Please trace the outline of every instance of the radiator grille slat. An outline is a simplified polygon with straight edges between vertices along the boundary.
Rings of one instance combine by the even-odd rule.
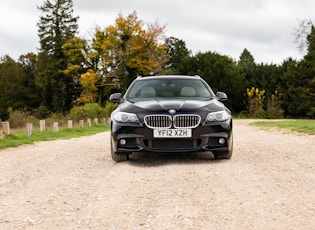
[[[178,115],[174,116],[174,127],[177,128],[193,128],[199,125],[201,119],[199,115]]]
[[[144,118],[145,124],[150,128],[170,128],[172,125],[172,117],[168,115],[149,115]]]
[[[197,127],[200,123],[201,119],[199,115],[189,114],[185,115],[176,115],[172,118],[170,115],[149,115],[144,118],[145,124],[150,128],[171,128],[173,124],[174,128],[192,128]]]

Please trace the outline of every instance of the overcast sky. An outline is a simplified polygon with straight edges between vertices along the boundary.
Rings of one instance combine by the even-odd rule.
[[[139,19],[147,23],[152,23],[156,21],[161,25],[166,25],[166,35],[176,37],[186,42],[186,47],[194,53],[210,51],[229,56],[238,61],[240,55],[245,47],[253,56],[256,63],[269,63],[280,64],[289,57],[299,60],[303,55],[297,48],[294,34],[298,27],[300,21],[305,19],[315,21],[315,0],[161,0],[157,1],[149,0],[73,0],[74,8],[74,16],[79,16],[79,36],[89,39],[95,26],[105,27],[109,25],[113,25],[120,12],[124,17],[136,10]],[[39,39],[37,33],[37,24],[41,12],[36,7],[43,5],[44,0],[0,0],[0,57],[7,54],[16,60],[21,55],[30,52],[36,52],[39,45]]]

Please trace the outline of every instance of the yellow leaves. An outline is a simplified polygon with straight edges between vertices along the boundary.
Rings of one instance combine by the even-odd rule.
[[[82,92],[80,96],[77,100],[80,103],[90,103],[95,102],[97,95],[97,93],[98,89],[96,85],[98,81],[98,79],[97,75],[93,70],[89,69],[86,73],[81,75],[80,82],[80,83],[82,87]]]
[[[75,72],[81,69],[81,66],[80,65],[72,64],[70,64],[72,63],[68,64],[67,70],[66,68],[63,72],[67,75],[71,75],[70,74]]]
[[[82,59],[82,51],[84,50],[85,46],[85,41],[82,39],[78,37],[74,37],[71,39],[62,46],[64,52],[69,60],[69,61],[74,62],[79,59]]]
[[[119,14],[118,18],[115,21],[115,26],[117,30],[118,35],[128,37],[140,35],[142,30],[143,24],[143,23],[140,19],[139,21],[136,13],[134,10],[134,12],[128,15],[127,18],[124,18],[122,14]]]
[[[259,88],[252,87],[251,89],[247,89],[247,94],[248,98],[252,98],[255,97],[260,98],[264,98],[265,90],[259,90]]]
[[[87,89],[94,90],[96,91],[97,89],[96,85],[97,81],[98,81],[97,76],[94,72],[93,70],[89,69],[87,73],[81,75],[80,82],[80,83],[82,86],[82,87]]]
[[[263,107],[264,100],[265,98],[264,93],[265,95],[265,90],[259,90],[259,88],[252,87],[251,89],[247,89],[248,105],[248,111],[251,116],[256,117],[262,116],[264,112]]]
[[[247,88],[247,95],[250,99],[254,94],[255,88],[253,87],[250,89]]]
[[[74,78],[74,79],[78,79],[83,71],[83,64],[86,60],[87,56],[86,52],[86,41],[83,39],[78,37],[74,37],[71,39],[62,46],[63,50],[64,53],[67,58],[67,67],[65,70],[61,71],[68,76]]]
[[[120,13],[115,22],[115,24],[107,27],[103,30],[98,29],[96,31],[92,46],[99,55],[99,65],[100,71],[106,70],[111,70],[105,73],[105,76],[111,75],[120,76],[124,75],[127,69],[132,70],[132,73],[136,75],[146,75],[150,72],[156,72],[167,60],[168,56],[165,48],[163,44],[165,26],[159,26],[157,23],[149,24],[147,30],[143,28],[144,22],[138,19],[136,12],[134,12],[125,17]],[[131,78],[135,76],[127,76]]]
[[[120,13],[114,24],[102,29],[96,27],[94,37],[90,46],[91,50],[86,55],[86,59],[91,61],[93,70],[89,70],[80,76],[79,82],[82,87],[82,93],[77,101],[80,103],[87,103],[97,101],[98,84],[101,76],[103,80],[108,79],[113,76],[117,78],[121,77],[120,84],[123,87],[127,87],[131,80],[138,75],[147,75],[151,72],[157,72],[160,68],[166,62],[168,57],[166,49],[164,45],[164,34],[165,26],[159,26],[157,23],[149,24],[146,30],[143,28],[144,24],[137,16],[136,11],[125,17]],[[79,47],[79,41],[73,41],[66,47],[70,52],[72,47]],[[67,71],[71,72],[75,71],[78,66],[73,65],[69,65]]]

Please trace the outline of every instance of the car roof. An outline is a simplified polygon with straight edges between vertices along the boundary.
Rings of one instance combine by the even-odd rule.
[[[180,79],[201,79],[201,77],[197,75],[193,76],[183,75],[160,75],[156,76],[141,76],[137,77],[137,80],[141,80],[154,79],[177,79],[175,78]]]

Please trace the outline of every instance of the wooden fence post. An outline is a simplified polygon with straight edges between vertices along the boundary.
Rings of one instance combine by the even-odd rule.
[[[79,125],[80,127],[84,127],[84,120],[79,120]]]
[[[3,130],[2,125],[2,121],[0,118],[0,139],[4,138]]]
[[[103,118],[103,123],[106,125],[110,125],[111,121],[110,123],[110,118]]]
[[[27,123],[26,131],[26,135],[27,137],[32,136],[33,123]]]
[[[2,122],[2,131],[4,136],[6,136],[10,135],[10,127],[9,122]]]
[[[98,125],[98,118],[94,118],[94,121],[95,125]]]
[[[56,132],[58,132],[58,122],[53,122],[53,130]]]
[[[45,131],[46,127],[45,129],[45,120],[40,120],[40,132],[41,132]]]
[[[88,126],[91,127],[91,119],[89,118],[88,117],[87,122]]]
[[[73,121],[72,120],[68,120],[68,128],[72,128],[73,126]]]

